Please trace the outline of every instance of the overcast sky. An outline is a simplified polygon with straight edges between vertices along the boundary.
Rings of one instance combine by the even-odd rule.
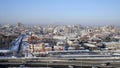
[[[26,24],[73,24],[90,25],[108,25],[106,24],[120,25],[120,0],[0,0],[0,23],[3,23],[14,24],[18,22],[20,22]]]

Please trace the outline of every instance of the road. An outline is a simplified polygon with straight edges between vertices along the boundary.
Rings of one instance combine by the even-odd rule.
[[[30,65],[35,66],[46,65],[50,65],[57,66],[55,65],[66,66],[71,66],[69,65],[76,66],[90,66],[88,67],[97,66],[104,66],[102,65],[109,62],[111,64],[107,66],[118,67],[120,67],[120,58],[116,57],[117,58],[113,57],[109,57],[103,58],[104,57],[99,58],[95,57],[97,58],[60,58],[50,57],[46,57],[32,58],[28,57],[30,58],[26,57],[28,58],[0,58],[0,65],[20,65],[24,64],[26,66],[32,66]]]

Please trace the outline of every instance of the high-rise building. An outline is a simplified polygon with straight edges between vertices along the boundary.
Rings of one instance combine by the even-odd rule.
[[[19,22],[15,25],[18,27],[22,27],[23,25],[23,24]]]

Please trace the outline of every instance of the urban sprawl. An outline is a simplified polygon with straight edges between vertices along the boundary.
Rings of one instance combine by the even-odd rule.
[[[112,51],[110,54],[115,54],[117,53],[113,53],[113,51],[119,51],[120,47],[120,29],[117,27],[110,25],[106,26],[102,26],[90,27],[89,26],[83,27],[80,25],[79,24],[75,25],[59,25],[61,26],[56,25],[52,25],[42,26],[38,25],[36,26],[26,26],[21,23],[17,23],[16,25],[9,25],[11,24],[4,25],[0,25],[0,42],[1,56],[4,56],[4,53],[1,52],[5,52],[7,50],[14,51],[15,54],[11,55],[14,56],[31,57],[35,56],[34,57],[48,56],[49,53],[52,53],[49,55],[55,55],[60,54],[65,52],[70,53],[82,51],[89,52],[93,51],[97,52],[102,51],[108,52]],[[17,55],[19,51],[20,55]],[[5,55],[8,56],[12,56],[10,55]],[[110,53],[105,53],[108,54]]]

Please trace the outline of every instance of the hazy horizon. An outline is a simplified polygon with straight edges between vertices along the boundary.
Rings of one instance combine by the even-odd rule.
[[[0,23],[3,24],[17,24],[15,23],[20,22],[24,24],[36,25],[39,24],[59,24],[57,25],[66,24],[73,24],[90,25],[120,25],[120,0],[0,0]]]

